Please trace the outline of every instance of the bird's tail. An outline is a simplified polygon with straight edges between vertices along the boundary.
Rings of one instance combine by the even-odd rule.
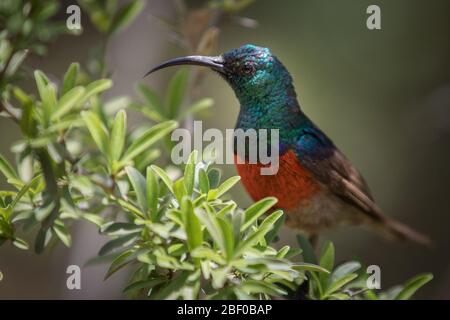
[[[384,216],[382,220],[377,222],[381,228],[383,233],[387,233],[388,237],[394,238],[403,241],[410,241],[422,245],[429,246],[433,245],[431,239],[426,235],[396,220]]]

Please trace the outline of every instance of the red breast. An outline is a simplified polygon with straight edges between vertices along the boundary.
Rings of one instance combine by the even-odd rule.
[[[315,194],[320,191],[320,186],[303,166],[299,162],[294,152],[289,150],[279,158],[279,171],[274,175],[261,175],[261,168],[271,166],[269,165],[244,163],[240,165],[237,161],[237,155],[234,156],[235,164],[239,175],[244,186],[254,201],[257,201],[265,197],[272,196],[276,197],[278,200],[276,207],[288,210],[296,208],[309,199]]]

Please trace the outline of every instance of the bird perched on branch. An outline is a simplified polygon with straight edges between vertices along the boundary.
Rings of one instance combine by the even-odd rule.
[[[187,56],[169,60],[150,70],[147,74],[166,67],[178,65],[195,65],[208,67],[221,75],[228,83],[234,91],[240,103],[240,111],[236,127],[242,129],[279,129],[279,171],[274,175],[261,175],[262,164],[245,162],[236,164],[242,182],[251,197],[256,201],[272,195],[278,199],[277,207],[283,209],[286,213],[287,225],[300,230],[313,237],[326,229],[343,223],[368,225],[392,237],[424,244],[428,244],[430,239],[409,227],[383,214],[376,204],[363,177],[335,145],[302,111],[298,102],[291,75],[270,49],[247,44],[239,48],[231,50],[219,56]],[[240,156],[236,154],[235,159]]]

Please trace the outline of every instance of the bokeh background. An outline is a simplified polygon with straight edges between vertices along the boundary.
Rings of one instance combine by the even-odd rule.
[[[241,13],[259,22],[258,28],[246,29],[229,23],[221,30],[218,53],[248,43],[269,47],[284,63],[292,74],[302,108],[334,141],[367,178],[376,199],[385,212],[427,233],[433,238],[434,247],[429,249],[407,244],[389,242],[366,230],[356,227],[344,227],[324,235],[322,239],[332,239],[336,244],[338,261],[359,259],[366,264],[378,264],[382,272],[381,284],[384,289],[422,272],[433,272],[436,278],[418,293],[417,298],[434,299],[450,299],[450,293],[450,182],[450,2],[446,0],[423,1],[419,0],[374,1],[360,0],[289,0],[282,1],[258,0]],[[66,267],[71,264],[83,265],[96,254],[105,240],[93,226],[80,222],[73,227],[73,248],[59,247],[40,256],[13,248],[8,244],[0,247],[0,269],[5,277],[0,283],[0,299],[24,298],[31,299],[123,298],[120,291],[128,275],[124,270],[104,283],[102,279],[108,265],[82,266],[82,290],[66,290]],[[185,53],[170,41],[168,30],[154,16],[163,16],[170,20],[176,14],[172,1],[152,0],[131,26],[110,42],[107,52],[108,65],[113,72],[114,86],[109,95],[135,95],[134,86],[148,69],[165,59]],[[86,15],[82,15],[83,34],[79,36],[64,36],[52,43],[46,58],[30,57],[29,64],[51,75],[61,76],[72,61],[83,61],[87,59],[88,48],[99,41],[99,35],[90,24]],[[201,94],[215,98],[216,105],[205,119],[204,127],[233,128],[238,112],[238,104],[233,93],[223,81],[211,73],[201,87]],[[12,160],[11,145],[20,135],[12,122],[0,117],[0,152]],[[366,28],[366,8],[372,4],[380,5],[382,14],[382,30],[371,31]],[[143,80],[157,89],[163,89],[174,70],[169,69]],[[244,206],[251,202],[240,186],[233,191],[234,198]],[[285,229],[280,242],[295,245],[295,232]],[[64,1],[58,19],[66,20],[65,9],[74,1]],[[225,175],[236,174],[232,165],[222,165]],[[34,90],[34,81],[20,83],[25,89]],[[186,1],[191,6],[201,5],[203,1]],[[1,177],[0,187],[6,186]],[[136,114],[133,121],[140,121]]]

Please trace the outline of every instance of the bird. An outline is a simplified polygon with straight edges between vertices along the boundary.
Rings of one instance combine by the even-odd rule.
[[[180,65],[193,65],[207,67],[219,74],[232,88],[240,104],[240,109],[235,129],[271,130],[276,129],[279,133],[279,168],[275,175],[262,175],[260,169],[265,165],[259,162],[251,163],[234,149],[234,158],[237,171],[246,190],[255,202],[267,197],[276,197],[278,201],[273,209],[281,209],[285,212],[287,226],[305,233],[314,243],[320,234],[327,230],[344,224],[357,225],[366,225],[390,238],[410,241],[426,245],[431,244],[428,236],[384,214],[377,205],[365,180],[359,172],[326,134],[304,113],[298,101],[292,77],[287,69],[269,48],[246,44],[217,56],[190,55],[168,60],[151,69],[145,76],[163,68]]]

